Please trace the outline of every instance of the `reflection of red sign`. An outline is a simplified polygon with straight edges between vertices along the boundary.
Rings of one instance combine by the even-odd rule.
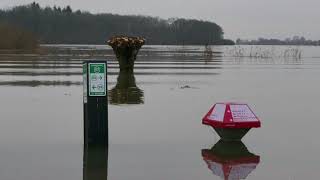
[[[205,162],[207,163],[208,167],[212,172],[212,173],[225,179],[226,180],[234,180],[245,179],[256,167],[259,163],[260,159],[260,157],[255,155],[248,157],[241,157],[234,159],[227,159],[221,158],[213,153],[209,150],[202,150],[202,155]]]
[[[256,128],[261,126],[261,125],[260,121],[247,104],[227,103],[216,103],[205,116],[203,119],[202,123],[208,125],[219,128],[251,128],[255,127]]]

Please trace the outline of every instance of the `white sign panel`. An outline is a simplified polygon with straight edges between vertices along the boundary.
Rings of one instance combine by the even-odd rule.
[[[232,114],[233,120],[233,121],[238,122],[245,122],[258,121],[258,119],[256,117],[247,105],[243,104],[238,104],[240,105],[230,105],[230,109]]]
[[[210,114],[209,119],[217,121],[219,121],[223,122],[226,108],[226,105],[224,104],[216,104],[211,115]]]

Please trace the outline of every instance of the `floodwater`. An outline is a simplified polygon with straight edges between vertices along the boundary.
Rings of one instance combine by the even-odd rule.
[[[312,47],[258,46],[212,47],[213,53],[205,54],[203,46],[144,46],[139,54],[134,74],[120,74],[112,50],[105,46],[86,46],[58,45],[56,46],[43,46],[44,50],[37,54],[3,52],[0,56],[0,115],[0,179],[11,180],[60,180],[98,179],[121,180],[157,180],[172,179],[176,180],[199,179],[203,180],[224,179],[298,179],[319,180],[320,165],[319,115],[320,91],[320,47]],[[86,60],[108,60],[109,120],[109,150],[98,149],[84,150],[83,143],[82,64]],[[262,128],[250,130],[241,142],[231,144],[219,141],[218,135],[210,128],[201,124],[201,119],[214,103],[227,101],[248,103],[261,120]]]

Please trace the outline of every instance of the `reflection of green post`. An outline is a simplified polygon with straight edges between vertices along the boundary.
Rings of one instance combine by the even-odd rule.
[[[118,61],[119,65],[120,71],[133,71],[135,61],[138,53],[140,49],[144,44],[145,43],[145,39],[138,37],[119,36],[115,36],[108,40],[108,44],[112,47]]]
[[[107,180],[108,172],[108,150],[107,146],[93,146],[89,144],[91,143],[85,142],[84,147],[83,168],[83,180]]]
[[[116,86],[109,91],[109,99],[111,104],[143,104],[144,102],[143,96],[143,91],[136,86],[135,78],[133,72],[131,71],[120,71],[117,81],[117,82]]]

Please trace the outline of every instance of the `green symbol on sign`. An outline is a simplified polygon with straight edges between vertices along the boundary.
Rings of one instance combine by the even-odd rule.
[[[99,66],[95,66],[94,69],[94,73],[99,73],[100,71],[100,67]]]

